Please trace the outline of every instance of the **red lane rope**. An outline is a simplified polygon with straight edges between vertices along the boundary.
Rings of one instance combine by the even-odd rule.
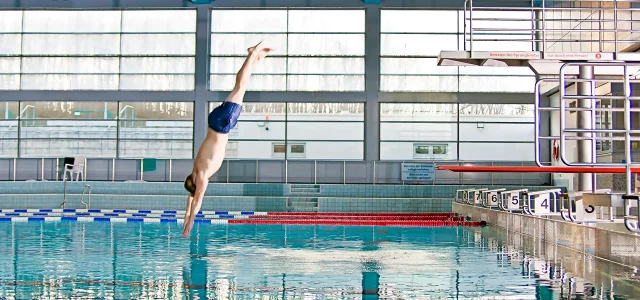
[[[236,220],[232,219],[227,221],[230,224],[271,224],[294,225],[335,225],[358,226],[395,226],[404,227],[408,226],[415,227],[452,227],[457,226],[474,227],[481,226],[480,222],[445,221],[399,221],[389,220],[385,221],[381,220],[376,220],[368,221],[364,220],[356,221],[334,220],[274,220],[252,219],[240,219]]]
[[[626,169],[623,167],[538,167],[530,166],[532,167],[512,166],[438,166],[437,170],[447,170],[455,172],[484,172],[507,173],[607,173],[612,174],[625,173]],[[631,169],[631,173],[640,173],[640,168],[636,167]]]
[[[320,215],[316,216],[308,215],[268,215],[266,216],[249,216],[249,219],[308,219],[312,218],[317,219],[323,219],[352,220],[414,220],[433,221],[437,221],[458,220],[462,221],[465,217],[445,216],[386,216],[350,216],[328,215]]]
[[[268,212],[267,215],[300,215],[307,216],[305,215],[318,216],[334,215],[341,216],[454,216],[455,214],[450,212],[438,213],[356,213],[334,212]]]

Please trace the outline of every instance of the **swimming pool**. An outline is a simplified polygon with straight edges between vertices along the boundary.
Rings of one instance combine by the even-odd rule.
[[[592,287],[577,275],[563,271],[561,258],[552,263],[546,263],[517,249],[510,249],[494,229],[451,227],[441,228],[232,224],[226,225],[196,224],[190,238],[181,238],[181,225],[174,223],[91,223],[63,222],[0,222],[0,299],[102,298],[107,299],[429,299],[453,298],[498,299],[557,299],[561,293],[574,292],[601,295],[608,298],[614,289],[618,299],[632,299],[638,296],[632,281],[611,277],[609,283],[594,282]]]

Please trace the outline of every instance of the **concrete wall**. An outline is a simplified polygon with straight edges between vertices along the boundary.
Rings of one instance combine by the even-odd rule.
[[[636,255],[638,247],[640,247],[640,237],[631,233],[620,231],[615,231],[560,221],[535,217],[526,215],[504,212],[457,203],[453,203],[453,211],[460,214],[469,216],[477,220],[485,220],[490,225],[505,229],[514,233],[538,239],[542,241],[559,245],[581,253],[589,254],[601,258],[628,266],[636,267],[640,266],[640,256]]]

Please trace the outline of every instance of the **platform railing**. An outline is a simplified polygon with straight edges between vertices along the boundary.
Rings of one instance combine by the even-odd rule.
[[[639,20],[633,20],[640,8],[632,7],[633,0],[618,0],[608,1],[586,0],[579,1],[571,0],[559,0],[553,1],[551,7],[546,0],[539,1],[531,1],[531,7],[499,6],[492,7],[480,6],[474,6],[473,0],[464,0],[464,51],[478,51],[477,42],[521,42],[531,44],[530,51],[565,52],[569,53],[582,52],[620,52],[632,45],[637,43],[640,36],[640,29],[636,25]],[[496,11],[501,12],[516,12],[507,16],[494,15]],[[532,24],[525,28],[524,24]],[[496,26],[489,26],[493,22]],[[535,2],[541,3],[534,6]]]

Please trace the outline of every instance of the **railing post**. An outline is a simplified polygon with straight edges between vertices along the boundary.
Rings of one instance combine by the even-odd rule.
[[[67,188],[67,184],[66,175],[65,173],[63,180],[63,203],[62,201],[61,206],[64,210],[66,204]]]
[[[144,161],[142,157],[140,160],[140,167],[141,165],[140,172],[140,180],[143,181],[144,181],[143,177],[144,171]]]
[[[229,176],[230,168],[229,166],[230,162],[228,159],[226,162],[226,183],[229,183]]]
[[[172,159],[169,159],[169,182],[172,182]]]
[[[256,173],[256,183],[260,182],[259,181],[259,162],[260,161],[256,160],[256,167],[255,165]]]
[[[44,168],[45,164],[44,163],[44,158],[42,158],[41,161],[41,181],[44,181],[44,173],[45,175]]]
[[[373,185],[377,184],[376,183],[377,172],[376,171],[376,161],[373,161],[373,177],[372,182],[373,180]]]
[[[116,181],[115,180],[115,164],[116,166],[115,161],[115,159],[116,158],[112,159],[112,182]]]
[[[317,184],[317,160],[314,160],[314,184]]]
[[[289,160],[285,159],[285,182],[283,183],[287,184],[288,182],[288,161]]]
[[[17,158],[13,158],[13,181],[16,181],[16,170],[17,162]]]
[[[617,5],[618,1],[613,1],[614,9],[614,51],[617,56],[618,50],[618,23],[617,25],[618,20],[617,15],[618,17],[618,9]],[[633,15],[633,12],[631,12],[629,13]]]
[[[343,161],[343,184],[346,184],[346,161],[347,160]]]
[[[469,13],[470,11],[469,19],[469,23],[470,29],[469,27],[470,37],[469,46],[469,50],[472,54],[473,50],[473,27],[472,22],[473,4],[473,0],[469,0]]]

